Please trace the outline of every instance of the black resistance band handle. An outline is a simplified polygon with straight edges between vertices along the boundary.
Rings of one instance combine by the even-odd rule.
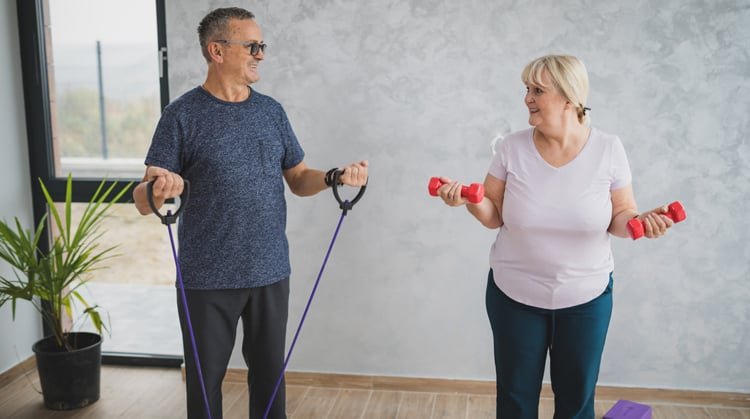
[[[175,223],[183,209],[187,203],[189,196],[190,183],[187,179],[183,179],[184,185],[183,191],[180,197],[180,205],[173,215],[169,210],[165,216],[159,212],[154,203],[153,196],[153,180],[147,183],[147,195],[149,204],[154,214],[158,216],[163,224],[167,225]]]
[[[339,180],[340,176],[343,174],[343,170],[336,170],[333,175],[333,181],[332,185],[333,193],[336,199],[339,203],[340,207],[343,211],[343,215],[347,215],[348,210],[351,210],[355,204],[359,201],[364,194],[367,184],[363,185],[353,200],[349,201],[345,199],[343,202],[338,192],[339,185],[344,185]]]

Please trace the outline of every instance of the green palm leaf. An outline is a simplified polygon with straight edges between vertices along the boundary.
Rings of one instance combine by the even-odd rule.
[[[132,186],[132,182],[116,192],[116,181],[106,187],[106,180],[101,182],[85,208],[77,227],[72,224],[72,176],[68,175],[66,184],[64,210],[61,214],[47,188],[40,179],[40,186],[47,203],[48,211],[33,232],[24,229],[17,217],[12,225],[0,221],[0,259],[4,260],[12,267],[12,275],[0,276],[0,306],[11,301],[13,318],[18,299],[29,301],[41,314],[61,347],[66,342],[65,335],[68,331],[63,329],[63,319],[65,315],[72,317],[76,301],[85,308],[82,314],[89,319],[100,334],[107,329],[97,305],[90,305],[77,290],[89,280],[87,276],[90,272],[103,268],[102,263],[114,255],[115,246],[102,249],[97,242],[103,233],[101,223],[111,206],[118,202]],[[57,234],[51,242],[46,253],[40,250],[39,243],[45,226],[52,228]]]

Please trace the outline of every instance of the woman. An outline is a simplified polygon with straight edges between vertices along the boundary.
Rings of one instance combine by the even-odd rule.
[[[673,225],[672,220],[664,215],[666,206],[639,214],[632,190],[630,166],[620,138],[587,125],[588,76],[583,63],[573,56],[551,55],[532,60],[522,71],[522,80],[528,89],[525,98],[531,128],[510,134],[499,144],[484,183],[485,199],[474,205],[461,196],[461,184],[445,177],[438,193],[449,206],[466,205],[469,212],[486,227],[500,230],[491,251],[486,301],[488,314],[493,332],[497,385],[497,418],[538,418],[538,406],[547,355],[550,359],[550,375],[555,398],[555,419],[594,418],[595,389],[612,308],[613,260],[609,235],[628,238],[627,222],[636,216],[643,222],[646,238],[657,238]]]

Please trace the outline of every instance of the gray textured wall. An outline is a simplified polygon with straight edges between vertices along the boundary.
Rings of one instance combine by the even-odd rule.
[[[214,7],[236,4],[254,11],[269,46],[256,89],[282,101],[307,152],[307,164],[323,169],[365,158],[371,161],[370,185],[364,199],[346,218],[289,368],[294,370],[494,380],[489,324],[483,307],[489,248],[496,232],[484,229],[462,209],[450,209],[426,194],[429,177],[444,174],[468,183],[482,181],[491,160],[491,139],[528,126],[519,71],[530,60],[545,53],[571,53],[583,59],[590,71],[592,125],[621,136],[631,160],[636,197],[642,210],[680,199],[690,218],[659,241],[616,239],[615,310],[601,371],[600,384],[650,387],[750,391],[750,344],[748,340],[748,209],[750,182],[750,101],[750,4],[747,0],[683,1],[649,1],[537,0],[398,1],[358,2],[340,0],[239,2],[193,1],[167,2],[172,96],[203,82],[205,71],[194,31],[201,16]],[[326,192],[313,198],[290,197],[289,226],[293,266],[290,339],[304,307],[341,212]],[[232,366],[242,366],[240,356],[233,357]]]

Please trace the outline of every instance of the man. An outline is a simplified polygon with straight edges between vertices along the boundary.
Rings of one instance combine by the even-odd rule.
[[[258,65],[264,58],[265,46],[260,28],[249,11],[239,8],[220,8],[207,14],[198,27],[199,41],[209,69],[204,84],[189,91],[166,107],[158,124],[145,162],[147,167],[143,182],[134,189],[135,205],[141,214],[150,214],[146,184],[153,180],[153,198],[158,209],[166,200],[182,194],[185,179],[190,181],[190,194],[179,224],[180,265],[191,319],[212,418],[222,418],[221,385],[233,347],[238,319],[242,319],[244,336],[242,351],[249,370],[250,418],[262,418],[283,367],[288,305],[290,268],[286,232],[286,204],[284,196],[284,179],[294,195],[312,196],[332,185],[332,173],[308,168],[303,159],[304,153],[280,104],[249,87],[258,80]],[[187,404],[189,419],[206,417],[206,409],[195,363],[189,329],[178,293],[178,301],[187,374]],[[355,187],[366,185],[368,174],[367,160],[343,167],[340,182]],[[282,384],[275,398],[269,418],[285,418],[285,392]]]

